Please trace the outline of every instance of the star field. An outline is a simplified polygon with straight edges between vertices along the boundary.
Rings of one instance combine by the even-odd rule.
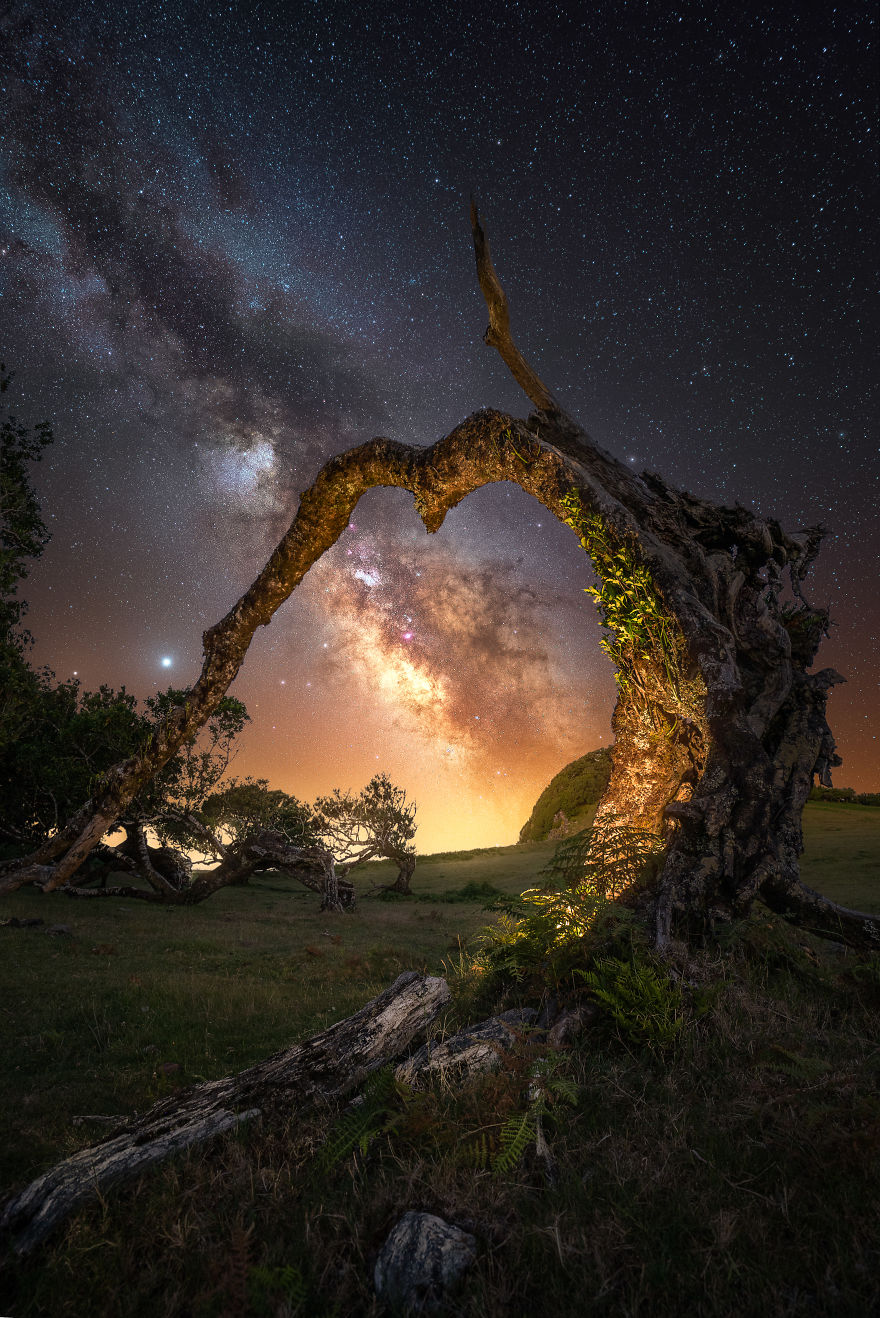
[[[807,591],[836,621],[818,660],[849,679],[831,698],[830,718],[844,762],[837,781],[866,791],[878,788],[878,568],[875,255],[876,13],[872,6],[745,5],[719,13],[694,5],[403,4],[100,4],[20,3],[0,15],[0,90],[6,118],[0,148],[0,358],[18,372],[10,403],[23,421],[51,418],[57,437],[37,477],[52,542],[27,583],[37,659],[92,686],[124,683],[139,694],[196,677],[202,630],[220,617],[257,572],[326,457],[376,434],[429,444],[481,405],[527,415],[530,406],[481,338],[487,316],[476,284],[465,203],[478,195],[521,347],[558,397],[600,443],[628,463],[722,502],[753,504],[790,527],[821,522],[831,529]],[[361,784],[381,767],[419,800],[419,849],[511,841],[546,779],[572,757],[609,740],[614,686],[585,587],[592,576],[573,536],[518,490],[498,485],[468,498],[430,541],[400,492],[374,492],[362,501],[350,530],[255,642],[234,689],[253,715],[235,771],[256,773],[303,797]]]

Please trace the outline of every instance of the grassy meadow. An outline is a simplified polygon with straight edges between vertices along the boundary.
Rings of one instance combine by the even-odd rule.
[[[20,1318],[35,1315],[381,1315],[371,1287],[372,1261],[387,1231],[405,1207],[437,1212],[478,1235],[480,1259],[450,1312],[463,1315],[578,1314],[867,1314],[880,1300],[880,1180],[880,961],[798,933],[760,910],[720,948],[696,953],[671,990],[630,926],[610,923],[584,959],[638,956],[657,1010],[675,1025],[665,1038],[629,1014],[604,1014],[569,1048],[556,1053],[527,1035],[498,1073],[465,1090],[449,1084],[414,1095],[391,1083],[367,1104],[371,1128],[330,1160],[320,1152],[328,1131],[346,1131],[338,1112],[282,1112],[182,1157],[75,1217],[30,1259],[0,1265],[0,1312]],[[24,890],[5,900],[0,918],[43,918],[44,927],[0,927],[0,1008],[3,1024],[1,1194],[16,1188],[108,1129],[95,1117],[124,1116],[185,1085],[233,1072],[351,1013],[407,968],[448,975],[455,996],[439,1031],[536,999],[537,980],[476,971],[467,956],[478,930],[497,917],[483,908],[493,890],[512,895],[533,884],[554,843],[493,849],[420,860],[410,899],[368,896],[369,881],[391,880],[391,868],[371,867],[354,914],[320,915],[316,895],[269,873],[189,909],[168,909],[124,899],[78,901]],[[804,879],[840,902],[880,912],[880,808],[821,804],[807,806]],[[505,1125],[529,1110],[529,1080],[537,1064],[548,1077],[545,1129],[558,1167],[552,1182],[530,1148],[502,1171]],[[563,1000],[579,993],[575,974],[553,986]],[[55,922],[71,933],[46,933]]]

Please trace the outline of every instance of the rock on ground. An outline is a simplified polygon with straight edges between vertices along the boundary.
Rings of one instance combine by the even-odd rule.
[[[377,1294],[396,1315],[438,1314],[446,1311],[450,1295],[476,1258],[476,1238],[470,1234],[432,1214],[409,1211],[395,1225],[381,1249],[374,1269],[374,1283]]]

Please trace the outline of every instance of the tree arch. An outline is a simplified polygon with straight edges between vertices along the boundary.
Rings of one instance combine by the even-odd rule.
[[[141,753],[111,769],[83,808],[38,851],[5,869],[0,892],[34,881],[47,891],[66,884],[133,795],[208,718],[236,676],[257,627],[266,625],[320,556],[340,538],[362,493],[378,485],[408,489],[428,533],[439,529],[448,511],[475,489],[493,482],[514,481],[576,532],[598,575],[597,601],[609,632],[605,647],[618,668],[618,697],[612,722],[616,736],[611,781],[598,813],[659,834],[666,844],[665,860],[648,896],[656,945],[746,913],[756,897],[813,929],[864,947],[880,948],[880,921],[831,902],[800,883],[801,816],[815,772],[826,786],[838,758],[825,714],[828,691],[843,678],[832,669],[808,672],[828,625],[828,613],[805,599],[802,585],[825,534],[820,526],[792,533],[742,507],[726,508],[672,488],[659,475],[633,473],[600,447],[568,416],[519,351],[511,335],[508,306],[475,205],[471,213],[478,277],[491,319],[484,339],[501,357],[536,409],[525,421],[491,409],[474,414],[428,449],[377,438],[330,460],[304,495],[293,522],[253,584],[219,623],[205,633],[203,669],[185,704],[174,709]]]

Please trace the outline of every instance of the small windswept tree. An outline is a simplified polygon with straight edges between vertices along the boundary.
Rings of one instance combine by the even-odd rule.
[[[238,885],[247,883],[253,873],[276,869],[287,872],[291,856],[304,849],[325,856],[328,870],[336,865],[333,858],[321,845],[321,839],[315,827],[312,808],[280,789],[270,789],[268,780],[249,777],[241,781],[233,779],[205,799],[197,813],[191,820],[192,836],[196,840],[205,862],[219,862],[219,870],[230,875],[228,882]],[[353,905],[353,889],[345,884],[343,906]]]
[[[108,865],[120,855],[128,855],[135,863],[135,871],[164,900],[171,898],[167,883],[183,896],[192,885],[192,853],[202,851],[203,831],[199,813],[208,794],[221,782],[236,751],[235,743],[249,718],[243,702],[226,695],[197,737],[185,742],[160,773],[140,790],[118,822],[126,834],[125,841],[109,850]],[[170,710],[187,699],[188,692],[169,687],[167,691],[146,699],[144,720],[146,727],[139,739],[148,743]],[[148,831],[156,835],[161,845],[155,849],[148,841]]]
[[[319,842],[312,807],[280,789],[271,789],[267,779],[255,779],[250,776],[241,781],[232,779],[219,790],[206,798],[199,812],[199,820],[214,831],[222,831],[231,842],[239,841],[249,833],[259,829],[272,829],[291,843],[313,845]]]
[[[246,884],[254,873],[273,869],[287,874],[322,894],[322,909],[342,910],[354,905],[354,888],[336,874],[334,856],[321,844],[310,807],[279,789],[270,789],[267,780],[222,781],[234,752],[233,743],[249,717],[242,703],[227,696],[196,740],[185,745],[130,803],[117,824],[126,834],[117,845],[100,844],[85,867],[89,881],[100,880],[101,895],[134,897],[168,904],[195,905],[225,887]],[[163,717],[171,701],[186,699],[186,692],[169,691],[146,702],[152,719]],[[145,888],[107,886],[108,874],[125,869],[147,883]],[[66,891],[79,896],[92,895],[97,890],[71,886]],[[150,844],[147,831],[159,838],[160,846]],[[193,862],[210,867],[194,873]]]
[[[385,772],[374,776],[359,794],[337,789],[330,795],[318,798],[315,803],[315,826],[325,844],[333,853],[341,867],[340,872],[347,875],[354,868],[376,858],[390,859],[398,866],[398,874],[392,890],[408,896],[416,862],[416,852],[411,843],[416,831],[416,803],[408,801],[404,789],[394,785]]]

